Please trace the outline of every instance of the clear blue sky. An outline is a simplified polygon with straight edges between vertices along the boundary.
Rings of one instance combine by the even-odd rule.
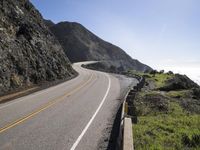
[[[119,46],[134,58],[136,58],[145,63],[155,68],[168,68],[180,65],[184,66],[200,68],[200,1],[198,0],[30,0],[42,14],[45,19],[50,19],[56,23],[60,21],[70,21],[82,23],[87,28],[100,37],[114,44]],[[200,69],[199,74],[200,76]]]

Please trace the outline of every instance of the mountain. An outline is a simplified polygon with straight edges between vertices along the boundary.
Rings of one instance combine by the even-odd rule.
[[[62,48],[62,47],[51,32],[45,24],[41,15],[28,0],[1,0],[0,3],[0,69],[0,95],[1,95],[19,88],[43,82],[44,81],[54,81],[59,79],[63,79],[70,78],[77,73],[72,69],[71,65]]]
[[[46,25],[49,27],[51,27],[55,25],[51,20],[44,20]]]
[[[153,70],[148,66],[143,64],[137,60],[133,59],[120,48],[112,44],[105,41],[98,37],[88,30],[85,27],[78,23],[72,22],[61,22],[55,25],[52,21],[48,20],[46,22],[52,32],[57,38],[64,49],[65,52],[71,62],[88,61],[94,60],[99,61],[101,61],[103,66],[109,68],[109,67],[113,67],[119,71],[125,71],[129,69],[133,69],[138,71],[142,71]]]

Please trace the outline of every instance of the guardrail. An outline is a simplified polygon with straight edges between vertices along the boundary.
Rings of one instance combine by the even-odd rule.
[[[121,121],[119,134],[118,143],[120,150],[134,150],[133,139],[132,123],[137,123],[137,117],[134,104],[134,100],[137,92],[141,90],[143,87],[145,83],[145,78],[139,76],[135,76],[135,78],[139,81],[137,85],[130,88],[128,91],[122,104]]]

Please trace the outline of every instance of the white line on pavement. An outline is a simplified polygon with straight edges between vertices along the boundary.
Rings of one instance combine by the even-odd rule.
[[[98,113],[107,97],[110,90],[111,85],[111,81],[109,75],[106,74],[106,75],[108,78],[109,82],[108,87],[106,93],[101,102],[96,111],[86,126],[83,130],[81,134],[80,134],[78,138],[73,145],[70,150],[75,150],[82,138],[86,132],[93,121]]]

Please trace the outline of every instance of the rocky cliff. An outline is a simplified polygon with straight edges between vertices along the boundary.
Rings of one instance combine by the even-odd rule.
[[[143,64],[137,60],[133,59],[128,55],[120,48],[99,38],[80,24],[71,22],[63,22],[56,24],[52,24],[54,23],[48,20],[47,19],[46,23],[57,38],[63,47],[65,52],[70,60],[73,62],[76,62],[90,60],[94,60],[101,61],[101,65],[98,66],[102,66],[104,67],[100,69],[109,68],[114,68],[114,70],[123,71],[125,71],[129,69],[133,69],[139,71],[143,71],[150,70],[152,69],[148,66]]]
[[[29,85],[36,84],[42,81],[53,81],[59,79],[63,79],[68,78],[74,76],[75,72],[72,68],[68,59],[64,53],[62,48],[59,43],[54,36],[49,30],[46,26],[41,15],[28,0],[1,0],[0,3],[0,95],[4,94],[7,92],[12,91],[21,87]]]

